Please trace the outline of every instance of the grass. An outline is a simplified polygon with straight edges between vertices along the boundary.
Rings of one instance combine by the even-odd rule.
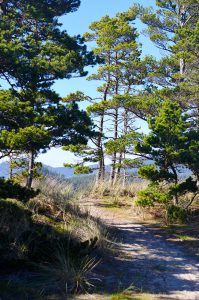
[[[19,299],[25,299],[30,297],[31,293],[35,294],[42,299],[46,299],[50,295],[57,294],[57,297],[66,297],[67,293],[73,293],[81,291],[89,291],[95,283],[96,277],[92,271],[103,256],[110,252],[113,244],[110,237],[109,228],[102,224],[100,220],[91,216],[88,211],[82,211],[76,201],[78,191],[74,189],[72,185],[59,179],[57,183],[55,178],[47,178],[39,179],[35,184],[35,188],[39,188],[41,193],[24,204],[14,199],[0,200],[0,235],[1,239],[0,252],[1,275],[0,278],[0,295],[5,299],[12,299],[12,290],[16,288],[16,294]],[[25,278],[21,268],[22,264],[26,273],[30,275],[30,278]],[[7,279],[7,281],[2,281],[1,277]]]
[[[110,295],[110,300],[148,300],[157,299],[159,298],[154,298],[154,296],[150,294],[146,293],[141,289],[137,289],[132,283],[129,287],[121,291]]]
[[[124,188],[122,184],[119,180],[112,188],[109,184],[108,181],[100,182],[100,184],[96,187],[95,185],[92,191],[93,195],[95,195],[95,192],[98,196],[99,197],[104,197],[109,196],[114,199],[114,198],[117,199],[121,197],[123,198],[127,197],[132,198],[136,197],[137,193],[137,192],[146,187],[147,183],[146,181],[141,181],[141,179],[138,183],[138,181],[128,181],[125,186]]]
[[[58,293],[67,296],[68,294],[75,293],[80,291],[83,292],[89,290],[89,289],[94,281],[91,276],[93,268],[96,266],[97,262],[94,257],[93,259],[88,255],[83,258],[77,257],[71,257],[70,253],[64,246],[60,244],[56,252],[53,256],[51,262],[47,263],[36,265],[37,271],[34,275],[34,279],[29,286],[38,290],[47,292]]]
[[[108,182],[101,182],[98,187],[94,186],[90,193],[90,197],[94,199],[100,199],[100,203],[105,207],[110,209],[119,208],[124,209],[122,208],[134,206],[134,203],[136,199],[137,193],[141,190],[146,187],[147,183],[146,181],[142,181],[138,182],[129,181],[128,183],[127,181],[125,188],[122,186],[121,182],[116,183],[111,189]]]
[[[143,293],[138,294],[134,293],[130,292],[132,293],[122,293],[114,294],[110,296],[110,300],[149,300],[162,299],[157,296],[158,297],[156,297],[152,295]]]
[[[197,239],[192,236],[184,235],[176,235],[176,237],[183,241],[192,241]]]

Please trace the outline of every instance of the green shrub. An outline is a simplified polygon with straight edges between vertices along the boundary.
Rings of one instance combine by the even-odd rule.
[[[166,216],[167,218],[167,222],[172,223],[183,223],[187,221],[188,215],[187,210],[179,206],[173,205],[169,205],[167,208],[167,212]]]
[[[136,201],[136,205],[144,207],[147,206],[154,206],[155,203],[166,204],[170,199],[170,195],[167,193],[159,189],[159,186],[153,185],[149,185],[147,188],[139,192],[138,193],[138,197]]]
[[[21,201],[26,202],[31,198],[35,197],[39,192],[39,190],[28,189],[13,181],[9,179],[7,180],[0,178],[0,198],[2,199],[11,198],[16,199]]]

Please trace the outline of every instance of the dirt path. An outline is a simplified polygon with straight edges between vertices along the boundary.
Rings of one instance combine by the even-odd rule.
[[[116,292],[119,290],[126,289],[132,285],[135,290],[153,295],[148,298],[134,298],[137,299],[171,299],[190,300],[199,299],[199,262],[192,257],[188,257],[184,252],[182,248],[174,245],[159,236],[153,226],[147,225],[140,222],[136,218],[132,209],[112,209],[104,207],[99,203],[91,201],[88,206],[92,215],[100,217],[105,222],[117,229],[117,239],[121,241],[118,245],[119,255],[111,258],[107,258],[100,266],[98,271],[100,275],[102,285],[101,290],[102,294],[90,296],[93,299],[112,299],[107,296],[102,296],[103,292],[110,293]],[[86,296],[78,299],[90,299]]]

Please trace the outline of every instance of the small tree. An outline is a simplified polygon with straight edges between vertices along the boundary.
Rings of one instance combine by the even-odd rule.
[[[43,97],[37,98],[37,106],[35,109],[28,100],[25,102],[8,91],[3,91],[0,94],[0,110],[2,118],[0,120],[0,137],[1,149],[6,156],[11,152],[26,153],[28,157],[28,168],[27,187],[31,188],[34,166],[36,157],[41,150],[44,151],[52,146],[60,146],[79,143],[86,144],[88,136],[92,136],[92,123],[86,112],[79,110],[78,105],[74,102],[68,103],[64,103],[58,95],[54,94],[57,100],[57,105],[51,106],[52,105],[47,106],[45,101],[42,101]]]
[[[190,141],[189,136],[191,132],[189,129],[189,124],[187,121],[187,116],[183,115],[179,105],[167,99],[163,104],[156,117],[149,119],[149,127],[151,131],[148,135],[145,135],[142,142],[137,143],[136,148],[137,153],[146,158],[154,161],[154,164],[142,166],[139,170],[140,175],[151,182],[153,186],[168,184],[166,190],[170,199],[172,198],[175,205],[179,203],[179,195],[185,194],[188,191],[193,192],[197,192],[197,180],[199,179],[189,178],[182,182],[180,180],[180,172],[182,167],[185,166],[189,168],[197,177],[198,175],[194,169],[198,169],[198,164],[195,155],[199,156],[192,151],[191,152],[192,145],[198,145],[198,135],[196,135],[194,140]]]

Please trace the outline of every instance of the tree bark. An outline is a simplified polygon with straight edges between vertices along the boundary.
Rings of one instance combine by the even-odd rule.
[[[183,4],[181,8],[181,5],[179,9],[180,17],[180,24],[181,28],[185,26],[186,20],[187,19],[186,14],[186,10],[184,5]],[[185,72],[185,60],[184,58],[180,58],[180,63],[179,61],[180,67],[180,75],[183,75]]]
[[[104,156],[102,145],[100,151],[99,149],[100,153],[100,160],[98,162],[98,168],[96,176],[96,185],[97,187],[100,183],[100,182],[104,181],[105,175],[105,171]]]
[[[13,172],[12,161],[12,157],[10,157],[9,166],[9,179],[12,179],[13,177]]]
[[[171,165],[171,169],[175,177],[175,183],[177,186],[178,182],[178,176],[177,172],[175,168],[176,167]],[[174,205],[178,205],[179,201],[178,200],[178,196],[177,192],[176,192],[173,198],[173,203]]]
[[[119,166],[116,168],[114,181],[114,185],[119,181],[121,172],[121,166],[123,153],[121,151],[119,155],[118,162]]]
[[[114,183],[116,167],[115,166],[117,159],[117,153],[115,150],[112,155],[112,164],[111,169],[109,183],[110,181],[110,186],[112,187]],[[115,141],[118,137],[118,108],[115,109],[114,120],[114,139]],[[119,87],[119,80],[118,75],[116,70],[115,93],[115,95],[118,95]],[[118,54],[116,51],[115,56],[115,61],[116,67],[118,64]]]
[[[117,158],[117,153],[118,152],[114,151],[112,157],[110,177],[109,182],[111,187],[112,185],[113,187],[115,176],[115,172],[116,168],[115,166]],[[115,110],[114,123],[114,139],[115,141],[118,137],[118,109]]]
[[[98,154],[100,158],[98,162],[98,168],[96,176],[96,184],[98,187],[98,185],[102,178],[101,179],[102,175],[102,165],[103,159],[102,142],[103,125],[104,123],[104,113],[102,113],[100,117],[99,134],[99,135],[97,143],[97,148]]]
[[[34,153],[35,152],[31,151],[29,153],[29,159],[28,170],[28,174],[27,179],[26,186],[29,190],[32,186],[33,177],[34,163]]]
[[[102,142],[102,137],[104,129],[104,118],[105,114],[103,111],[102,114],[100,116],[99,133],[99,135],[97,145],[97,150],[99,153],[100,159],[98,162],[98,169],[96,177],[96,185],[98,186],[100,181],[104,181],[105,175],[105,171],[104,154]],[[104,94],[103,100],[106,101],[107,99],[108,90],[109,86],[109,81],[110,79],[108,75],[108,81],[105,89]]]
[[[128,130],[128,114],[126,109],[124,109],[124,135],[126,135]],[[126,170],[126,166],[122,167],[124,168],[123,171],[123,188],[125,188],[126,184],[127,173]],[[124,147],[123,159],[127,158],[126,157],[126,147]]]

